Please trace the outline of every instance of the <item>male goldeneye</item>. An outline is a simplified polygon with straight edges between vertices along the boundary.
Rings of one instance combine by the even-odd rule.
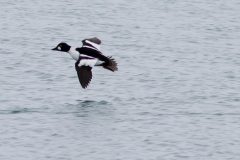
[[[79,48],[76,48],[72,47],[66,43],[62,42],[60,43],[54,48],[52,50],[65,52],[69,53],[74,60],[76,60],[75,67],[76,70],[78,75],[79,81],[83,89],[87,88],[87,87],[90,82],[92,78],[92,73],[91,71],[94,66],[101,66],[104,68],[114,72],[118,70],[116,61],[111,57],[104,56],[101,52],[100,49],[101,40],[95,37],[91,38],[82,40],[83,46]]]

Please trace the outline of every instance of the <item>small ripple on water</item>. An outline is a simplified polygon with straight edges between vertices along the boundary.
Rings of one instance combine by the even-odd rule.
[[[16,114],[31,113],[43,113],[44,112],[43,109],[39,109],[35,108],[36,109],[32,108],[13,108],[15,109],[1,110],[0,111],[0,115],[3,114]]]
[[[164,114],[164,113],[162,114],[157,114],[157,116],[240,116],[240,113],[168,113]],[[145,112],[144,114],[146,114]]]

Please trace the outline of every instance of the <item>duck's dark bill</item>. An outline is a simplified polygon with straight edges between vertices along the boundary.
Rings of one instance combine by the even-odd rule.
[[[51,49],[54,50],[58,50],[56,46],[55,48]]]

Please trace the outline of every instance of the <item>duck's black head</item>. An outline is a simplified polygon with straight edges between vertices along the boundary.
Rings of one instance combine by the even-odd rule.
[[[71,46],[70,46],[66,43],[63,42],[59,43],[55,48],[51,49],[57,51],[68,52],[70,50]]]

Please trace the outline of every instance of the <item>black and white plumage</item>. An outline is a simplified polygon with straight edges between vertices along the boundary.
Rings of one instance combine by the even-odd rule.
[[[111,57],[107,57],[102,54],[100,50],[100,48],[101,40],[95,37],[91,38],[82,40],[83,46],[79,48],[76,48],[72,47],[66,43],[63,42],[58,44],[55,48],[51,49],[53,50],[65,52],[69,53],[71,57],[75,60],[76,60],[75,65],[75,69],[76,69],[80,84],[81,84],[82,88],[87,88],[92,78],[92,68],[95,66],[100,66],[113,72],[118,70],[116,61]]]

